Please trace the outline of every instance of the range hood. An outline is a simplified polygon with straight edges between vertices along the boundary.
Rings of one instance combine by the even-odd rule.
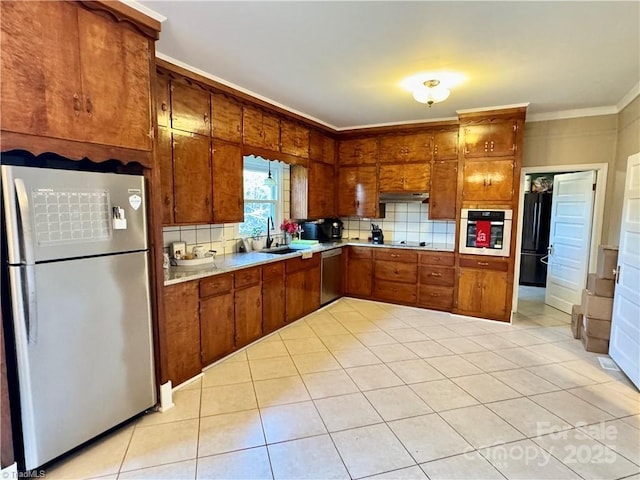
[[[379,203],[400,203],[419,202],[423,202],[429,198],[429,192],[404,192],[402,193],[380,193],[379,198]]]

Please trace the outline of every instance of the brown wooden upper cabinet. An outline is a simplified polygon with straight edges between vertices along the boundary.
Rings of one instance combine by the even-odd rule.
[[[311,161],[308,168],[308,198],[307,202],[308,208],[306,218],[324,218],[336,216],[336,206],[335,195],[336,181],[334,167],[333,165]]]
[[[0,120],[2,130],[18,133],[148,151],[152,149],[152,128],[150,102],[150,70],[151,40],[126,22],[118,22],[111,17],[92,12],[76,2],[1,2],[1,50],[0,67],[2,71],[1,94],[2,110]]]
[[[242,132],[241,128],[242,122],[242,105],[235,100],[223,94],[211,94],[212,121],[212,136],[215,138],[225,140],[239,144],[242,140]]]
[[[212,183],[210,138],[197,135],[192,133],[173,131],[173,179],[174,205],[174,215],[175,223],[198,224],[209,223],[213,222],[212,213]]]
[[[243,165],[242,147],[238,144],[225,142],[214,139],[212,143],[213,197],[213,218],[215,223],[232,223],[244,221]]]
[[[429,219],[434,220],[455,220],[456,214],[458,161],[434,161],[431,166],[431,171],[429,195]]]
[[[337,194],[338,194],[338,216],[356,216],[372,218],[377,218],[379,214],[378,188],[376,170],[376,166],[366,166],[362,167],[341,167],[339,170]]]
[[[443,130],[434,132],[433,139],[433,159],[437,161],[440,160],[457,160],[458,156],[458,135],[459,129],[457,128],[454,130]]]
[[[162,215],[162,225],[169,225],[174,223],[174,186],[173,163],[172,133],[170,129],[161,125],[158,129],[158,138],[156,142],[156,165],[160,172],[161,201]]]
[[[309,158],[309,129],[297,123],[286,120],[281,120],[281,151],[284,153],[296,156],[302,158]]]
[[[381,163],[416,162],[427,162],[431,160],[432,144],[432,138],[430,133],[417,133],[419,134],[396,135],[380,137],[379,158]]]
[[[335,165],[335,140],[319,131],[312,129],[310,132],[309,158],[312,160],[329,164]]]
[[[196,86],[192,86],[176,81],[172,81],[171,90],[171,112],[172,128],[205,136],[210,136],[211,132],[211,118],[210,93]]]
[[[266,149],[276,152],[280,150],[280,120],[276,117],[256,107],[245,105],[243,109],[243,142],[248,145]]]
[[[380,192],[387,193],[422,192],[429,191],[430,183],[430,163],[413,163],[411,164],[384,164],[380,165],[379,177],[380,185]]]
[[[511,160],[474,160],[465,162],[463,182],[463,200],[468,201],[507,202],[511,202],[513,194],[514,184],[514,162]]]
[[[344,140],[339,141],[339,161],[340,165],[353,165],[376,164],[378,153],[377,139],[372,137],[371,138],[367,138]]]
[[[165,127],[170,127],[171,118],[170,117],[170,80],[166,75],[158,74],[156,78],[156,110],[158,126]]]
[[[498,121],[485,120],[483,124],[477,125],[464,125],[463,132],[464,157],[515,156],[516,149],[517,121],[506,121],[502,120]]]

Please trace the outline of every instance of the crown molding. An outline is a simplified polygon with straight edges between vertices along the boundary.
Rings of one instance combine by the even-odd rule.
[[[423,120],[425,119],[420,120],[404,121],[384,123],[341,127],[340,128],[332,127],[339,132],[344,131],[362,129],[366,129],[382,127],[387,127],[407,125],[429,123],[444,122],[457,121],[459,117],[445,117],[433,119]]]
[[[165,22],[168,18],[134,0],[119,0],[124,4],[125,4],[134,9],[161,23]]]
[[[526,122],[532,122],[567,119],[585,117],[599,116],[617,114],[619,110],[614,106],[607,106],[603,107],[599,107],[551,112],[527,115]]]
[[[630,89],[630,90],[616,105],[618,112],[622,111],[625,107],[629,105],[633,100],[640,95],[640,81]]]
[[[493,106],[477,108],[456,110],[457,115],[464,114],[474,113],[492,110],[502,110],[519,108],[526,107],[530,105],[530,102],[506,105]]]

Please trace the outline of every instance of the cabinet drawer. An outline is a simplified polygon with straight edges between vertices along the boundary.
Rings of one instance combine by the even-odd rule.
[[[216,275],[206,278],[200,280],[199,291],[199,295],[201,298],[228,292],[232,289],[233,278],[231,274],[223,274],[221,275]]]
[[[349,247],[349,258],[371,259],[373,254],[372,248],[366,247]]]
[[[314,254],[312,258],[308,259],[303,259],[302,257],[298,257],[286,260],[285,269],[286,273],[291,273],[305,269],[314,267],[319,265],[321,256],[320,254]]]
[[[418,304],[423,307],[441,310],[451,311],[453,307],[453,289],[448,287],[421,285],[418,291]]]
[[[420,284],[436,285],[450,287],[454,287],[454,268],[450,267],[428,266],[421,266],[419,274]]]
[[[426,265],[447,266],[454,266],[454,253],[421,253],[420,256],[420,264]]]
[[[377,279],[388,280],[407,283],[417,283],[417,265],[415,264],[376,260],[375,265],[375,278]]]
[[[245,269],[235,272],[234,276],[235,278],[235,287],[236,289],[245,287],[259,283],[261,278],[261,268],[257,267],[258,268],[251,268]]]
[[[284,272],[284,261],[278,261],[278,262],[265,265],[262,267],[263,271],[263,279],[278,277],[282,276]]]
[[[508,262],[492,259],[477,259],[467,258],[461,257],[459,261],[460,267],[467,268],[471,268],[486,269],[504,272],[508,271]]]
[[[418,254],[409,250],[395,249],[376,249],[374,254],[376,260],[383,260],[397,262],[413,263],[417,263]]]
[[[415,284],[400,283],[382,280],[376,280],[374,287],[374,298],[381,300],[386,300],[398,303],[415,304],[416,302],[417,294],[416,293],[417,289]]]

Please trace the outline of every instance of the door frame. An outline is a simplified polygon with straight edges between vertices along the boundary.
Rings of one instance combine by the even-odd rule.
[[[514,275],[514,283],[512,303],[512,312],[516,312],[518,307],[519,280],[523,219],[523,214],[525,191],[525,178],[527,174],[538,173],[550,173],[559,174],[573,172],[578,172],[594,170],[596,174],[596,185],[592,223],[589,264],[589,273],[596,272],[598,247],[601,243],[604,215],[604,208],[607,183],[608,163],[594,163],[592,164],[560,165],[552,165],[529,167],[522,167],[520,181],[520,193],[518,201],[518,216],[516,220],[516,237]]]

